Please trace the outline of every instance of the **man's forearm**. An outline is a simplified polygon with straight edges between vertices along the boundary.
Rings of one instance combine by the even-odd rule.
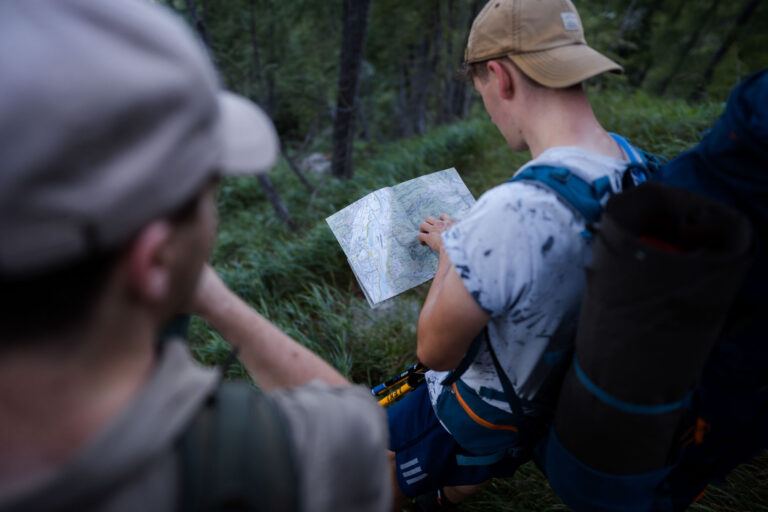
[[[317,379],[332,385],[348,385],[348,381],[324,360],[288,336],[248,305],[221,282],[221,286],[212,286],[214,296],[208,300],[205,309],[199,313],[232,347],[237,348],[239,357],[257,384],[264,390],[285,387],[293,387]]]
[[[452,267],[450,259],[442,246],[441,246],[439,254],[438,266],[426,298],[422,309],[430,312],[439,293],[440,288]]]

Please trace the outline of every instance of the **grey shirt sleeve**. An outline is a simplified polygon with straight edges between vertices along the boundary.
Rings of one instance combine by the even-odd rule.
[[[288,424],[299,474],[299,487],[301,494],[301,510],[317,512],[350,510],[361,511],[388,511],[391,503],[391,479],[386,455],[388,436],[385,411],[373,399],[368,389],[361,386],[331,387],[316,381],[308,385],[293,389],[273,391],[269,394],[283,414]]]

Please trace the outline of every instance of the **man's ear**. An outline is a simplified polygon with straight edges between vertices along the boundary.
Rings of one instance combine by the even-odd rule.
[[[515,91],[515,81],[509,69],[500,60],[491,60],[486,64],[489,71],[496,77],[499,96],[503,99],[508,100],[513,98]]]
[[[125,254],[125,274],[127,287],[130,292],[145,300],[155,302],[164,300],[170,292],[171,280],[171,249],[170,245],[172,232],[171,224],[164,220],[158,220],[147,225],[138,233],[130,244]]]

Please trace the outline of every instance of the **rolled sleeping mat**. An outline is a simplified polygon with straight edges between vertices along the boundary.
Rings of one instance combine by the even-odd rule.
[[[595,241],[592,263],[589,267],[576,338],[574,362],[564,378],[546,457],[547,473],[556,492],[575,510],[643,510],[640,495],[653,495],[637,486],[651,488],[664,477],[685,408],[712,346],[718,338],[730,306],[751,260],[751,228],[745,217],[726,206],[691,192],[656,183],[647,183],[609,199]],[[613,507],[603,498],[582,504],[591,492],[596,495],[608,492],[624,499],[633,496],[634,504],[622,503]],[[575,474],[582,471],[585,480],[580,483]],[[578,494],[572,504],[566,495]]]

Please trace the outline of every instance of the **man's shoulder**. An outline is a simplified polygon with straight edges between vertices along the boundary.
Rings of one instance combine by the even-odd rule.
[[[346,436],[361,429],[367,441],[376,440],[385,424],[385,415],[383,410],[373,399],[368,389],[361,386],[329,386],[317,380],[306,385],[290,389],[278,390],[268,393],[268,397],[278,408],[287,420],[292,423],[291,429],[298,442],[304,442],[305,438],[313,437],[318,427],[329,428],[329,433],[335,432],[340,436]],[[353,445],[355,440],[349,440]]]
[[[310,501],[314,510],[356,509],[365,510],[384,510],[388,497],[385,485],[378,484],[387,482],[385,457],[387,433],[383,410],[372,398],[368,389],[357,386],[334,387],[315,381],[306,385],[262,393],[246,383],[223,383],[213,396],[213,407],[210,401],[200,412],[181,442],[186,477],[184,498],[187,503],[193,503],[218,494],[210,482],[216,480],[207,469],[213,459],[222,468],[247,468],[247,474],[258,481],[249,484],[246,478],[240,492],[245,499],[271,503],[266,510],[305,510]],[[345,483],[351,478],[347,471],[369,475],[374,481],[356,483],[369,489],[365,499],[349,498]],[[229,454],[224,461],[217,452]],[[328,465],[332,460],[338,468]]]
[[[262,392],[243,382],[223,382],[212,396],[217,405],[212,408],[210,399],[200,412],[207,408],[214,411],[221,422],[238,421],[242,418],[252,417],[259,421],[271,416],[274,423],[281,426],[282,431],[274,433],[286,438],[291,445],[302,447],[323,440],[328,448],[334,443],[327,442],[336,437],[362,449],[384,440],[386,436],[384,411],[371,396],[370,390],[361,386],[331,386],[319,381],[313,381],[305,385]]]
[[[330,387],[317,381],[297,388],[272,392],[268,396],[277,406],[286,421],[293,452],[298,462],[300,493],[311,498],[312,510],[386,510],[389,505],[389,473],[386,455],[388,435],[385,411],[372,397],[369,389],[359,386]]]
[[[531,166],[546,166],[560,168],[565,168],[586,181],[590,182],[603,176],[620,177],[627,165],[627,161],[603,155],[576,146],[560,146],[547,149],[537,157],[521,167],[518,173]]]
[[[553,212],[562,208],[562,206],[550,190],[541,187],[529,181],[507,181],[488,190],[482,194],[473,208],[471,214],[467,219],[481,222],[485,219],[490,218],[498,219],[510,215],[521,214],[529,221],[527,213],[532,210]]]

